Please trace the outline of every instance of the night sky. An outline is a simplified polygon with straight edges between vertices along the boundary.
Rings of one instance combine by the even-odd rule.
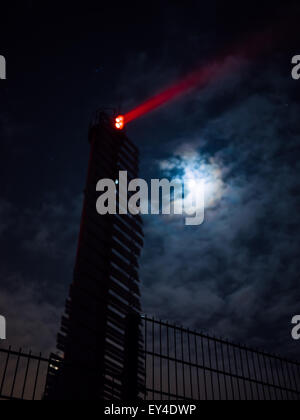
[[[89,123],[97,108],[114,106],[126,112],[191,72],[221,56],[235,67],[233,71],[130,124],[127,129],[128,136],[139,146],[141,153],[141,177],[146,179],[176,176],[190,170],[199,171],[210,186],[204,222],[200,227],[185,227],[180,217],[144,216],[145,245],[140,265],[143,311],[150,315],[293,357],[299,359],[300,343],[291,339],[291,318],[300,313],[300,212],[300,83],[291,78],[291,58],[300,53],[296,24],[300,16],[299,2],[243,2],[232,7],[229,2],[165,1],[157,2],[63,2],[10,1],[8,6],[1,6],[0,53],[7,59],[7,81],[0,80],[0,182],[0,314],[7,317],[9,344],[46,352],[55,348],[56,336],[73,272],[89,149],[87,137]],[[257,35],[260,54],[250,54],[248,41]],[[272,34],[271,39],[263,34],[267,31]]]

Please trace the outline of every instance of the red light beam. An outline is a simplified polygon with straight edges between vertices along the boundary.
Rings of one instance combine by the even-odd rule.
[[[219,73],[218,63],[215,62],[206,66],[201,69],[190,74],[182,80],[146,101],[140,105],[136,108],[124,115],[125,124],[126,123],[130,122],[169,102],[178,98],[189,91],[197,87],[202,87],[208,84],[211,79],[215,76],[217,71]]]
[[[124,115],[124,124],[128,123],[180,97],[196,88],[205,87],[210,83],[224,77],[231,72],[237,70],[239,65],[239,60],[228,59],[231,57],[244,57],[252,60],[262,53],[267,53],[274,45],[282,40],[286,34],[286,29],[291,29],[291,19],[289,15],[289,18],[279,22],[276,22],[266,30],[250,37],[247,42],[241,43],[232,47],[227,53],[220,54],[218,58],[205,65],[198,70],[191,73],[176,83],[159,93],[155,95],[131,111]]]

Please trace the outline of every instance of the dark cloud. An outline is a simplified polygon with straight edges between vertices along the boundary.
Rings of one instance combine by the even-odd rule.
[[[284,78],[275,69],[270,82],[268,70],[254,83],[259,87],[249,92],[243,91],[244,80],[239,76],[229,81],[229,89],[241,92],[239,103],[228,108],[225,102],[217,117],[213,114],[191,138],[179,139],[190,147],[194,146],[200,160],[213,158],[220,166],[224,185],[221,196],[213,208],[207,208],[205,225],[194,228],[183,227],[181,222],[150,218],[146,220],[146,245],[142,264],[142,277],[144,305],[148,312],[202,329],[209,329],[224,336],[229,336],[252,344],[297,354],[297,346],[290,337],[290,322],[293,315],[299,311],[299,235],[300,221],[297,209],[300,203],[298,174],[300,167],[295,151],[299,149],[299,125],[298,121],[299,105],[290,98],[289,93],[291,86],[288,75]],[[175,137],[167,142],[170,160],[173,155],[181,155],[175,151],[179,140]],[[201,93],[198,99],[199,112],[195,106],[194,114],[188,118],[196,122],[203,112]],[[217,102],[227,88],[224,84],[212,89]]]
[[[41,285],[32,286],[32,278],[28,279],[18,273],[10,274],[0,274],[2,288],[0,298],[0,306],[1,314],[5,316],[7,320],[7,339],[9,344],[17,348],[21,347],[25,350],[32,350],[36,352],[42,352],[46,355],[55,350],[55,338],[62,308],[51,303],[45,297],[44,291]]]
[[[55,195],[48,195],[43,197],[42,202],[38,207],[26,207],[18,212],[11,203],[1,201],[0,208],[1,221],[0,230],[0,242],[2,250],[2,261],[0,273],[1,290],[0,299],[0,313],[7,318],[8,341],[11,345],[48,353],[55,349],[56,336],[59,329],[59,323],[64,310],[64,304],[71,281],[79,229],[82,201],[82,197],[66,199],[67,193],[61,200]]]

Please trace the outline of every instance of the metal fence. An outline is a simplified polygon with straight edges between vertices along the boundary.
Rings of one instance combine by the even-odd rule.
[[[145,344],[144,358],[146,375],[145,394],[145,400],[300,400],[300,364],[286,359],[224,340],[195,332],[144,316],[142,320],[143,324]]]
[[[289,360],[222,339],[199,333],[145,316],[142,316],[139,322],[143,337],[143,344],[138,337],[139,364],[127,355],[137,346],[131,342],[134,336],[130,335],[130,347],[126,348],[126,337],[125,342],[124,373],[120,378],[110,371],[112,387],[111,399],[122,399],[122,389],[130,388],[139,390],[135,399],[172,401],[223,400],[300,400],[300,364]],[[55,379],[55,372],[62,372],[63,360],[53,354],[50,358],[43,358],[41,354],[36,355],[10,349],[0,349],[0,400],[40,400],[47,396],[49,386]],[[87,379],[89,375],[82,375],[77,366],[73,366],[77,373],[78,385],[86,386],[80,380],[80,376]],[[141,366],[146,374],[142,376],[144,383],[141,388]],[[133,325],[136,331],[136,319]],[[109,400],[110,392],[106,392]]]
[[[40,400],[43,398],[48,370],[51,365],[51,359],[47,358],[43,358],[41,354],[35,355],[30,352],[28,353],[23,352],[22,349],[15,351],[10,347],[7,349],[0,349],[0,400]]]

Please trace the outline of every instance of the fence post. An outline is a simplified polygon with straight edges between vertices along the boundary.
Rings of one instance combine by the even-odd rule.
[[[139,390],[138,377],[139,355],[140,322],[140,317],[137,313],[132,311],[127,315],[126,320],[125,340],[124,357],[124,365],[122,387],[122,399],[134,401],[138,399]]]

